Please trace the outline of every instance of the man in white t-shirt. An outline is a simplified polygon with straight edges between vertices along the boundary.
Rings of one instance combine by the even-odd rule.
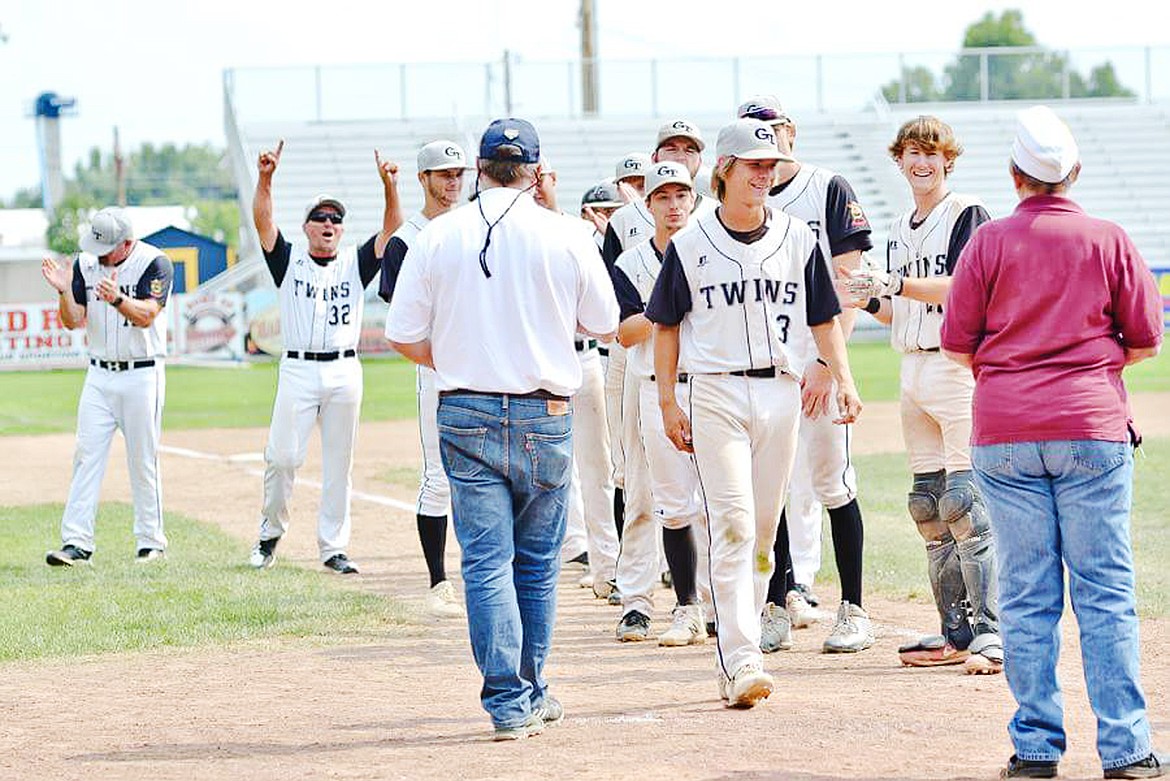
[[[441,454],[451,487],[453,525],[462,550],[462,568],[472,652],[483,677],[480,701],[493,720],[497,741],[528,737],[563,719],[563,707],[550,694],[542,672],[551,646],[562,540],[565,529],[572,457],[572,399],[583,376],[573,343],[578,333],[609,340],[617,329],[618,309],[614,291],[587,231],[566,230],[565,217],[541,207],[531,196],[541,177],[539,138],[531,123],[513,118],[494,121],[485,131],[478,150],[478,198],[428,225],[418,236],[389,308],[385,332],[393,347],[408,359],[434,368],[440,396],[438,418]]]

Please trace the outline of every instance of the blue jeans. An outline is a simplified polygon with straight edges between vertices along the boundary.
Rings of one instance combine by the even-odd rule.
[[[1130,527],[1133,457],[1129,444],[1091,440],[1026,442],[972,447],[973,467],[990,512],[999,560],[999,604],[1007,681],[1018,706],[1008,728],[1017,756],[1026,760],[1058,761],[1066,748],[1062,696],[1055,670],[1061,645],[1059,625],[1064,605],[1064,576],[1067,568],[1071,602],[1078,621],[1087,692],[1098,723],[1097,748],[1104,769],[1118,768],[1150,754],[1150,731],[1139,673],[1139,644]]]
[[[546,695],[547,687],[542,672],[551,645],[562,540],[565,532],[572,459],[572,413],[567,404],[563,414],[549,414],[550,407],[564,403],[523,397],[456,393],[440,398],[437,417],[442,461],[451,486],[453,526],[461,548],[469,631],[474,658],[484,680],[480,700],[497,728],[523,725]]]

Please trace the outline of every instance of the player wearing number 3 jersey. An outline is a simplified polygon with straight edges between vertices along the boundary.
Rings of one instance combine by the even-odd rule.
[[[678,449],[693,450],[707,516],[712,600],[716,619],[720,693],[730,707],[751,707],[771,693],[775,681],[762,668],[760,616],[773,566],[773,546],[796,448],[801,404],[800,378],[804,363],[788,341],[797,328],[809,328],[836,381],[841,422],[851,422],[862,409],[847,362],[843,336],[837,319],[840,309],[822,252],[808,224],[765,206],[777,162],[788,158],[777,150],[773,129],[759,120],[740,119],[720,131],[712,185],[721,204],[715,212],[694,220],[671,239],[645,314],[655,325],[655,373],[665,432]],[[687,372],[691,391],[688,411],[679,408],[675,387],[679,371]]]
[[[258,569],[273,565],[275,547],[289,526],[289,507],[296,470],[303,462],[314,422],[320,421],[322,452],[322,488],[318,522],[319,557],[326,568],[343,575],[358,572],[346,553],[350,532],[351,468],[363,388],[362,367],[356,356],[362,321],[365,288],[376,276],[389,238],[401,223],[395,179],[397,165],[375,158],[386,196],[382,231],[359,247],[340,245],[346,209],[339,199],[323,195],[315,197],[305,210],[303,228],[307,243],[289,244],[273,221],[271,182],[283,148],[283,140],[274,151],[259,155],[259,177],[253,207],[253,216],[268,266],[278,290],[282,339],[284,348],[265,459],[264,492],[259,538],[249,562]]]

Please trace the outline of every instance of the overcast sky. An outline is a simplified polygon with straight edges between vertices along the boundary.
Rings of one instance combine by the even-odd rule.
[[[0,45],[0,197],[9,197],[18,187],[36,185],[39,177],[34,125],[29,115],[34,96],[46,90],[77,98],[78,114],[62,121],[63,154],[67,173],[90,146],[111,144],[112,126],[119,125],[125,149],[143,142],[223,142],[222,75],[224,68],[284,65],[496,60],[506,47],[528,60],[567,60],[577,56],[579,0],[446,0],[438,3],[419,0],[254,3],[222,0],[182,3],[153,0],[109,0],[97,5],[76,0],[0,0],[0,28],[9,40]],[[702,57],[850,52],[951,51],[959,46],[964,28],[985,10],[1022,9],[1026,24],[1044,45],[1059,48],[1166,45],[1170,40],[1164,25],[1147,26],[1149,2],[1111,0],[1100,12],[1072,11],[1068,0],[1027,0],[1011,3],[926,3],[837,0],[826,3],[716,1],[597,0],[600,57],[616,59],[676,57],[689,52]]]

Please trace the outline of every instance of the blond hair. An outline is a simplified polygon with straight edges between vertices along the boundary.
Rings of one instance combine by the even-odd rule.
[[[963,153],[963,149],[956,139],[952,127],[935,116],[923,115],[903,123],[888,151],[895,160],[899,160],[907,146],[914,145],[928,154],[938,152],[943,154],[947,162],[945,171],[951,173],[955,159]]]

